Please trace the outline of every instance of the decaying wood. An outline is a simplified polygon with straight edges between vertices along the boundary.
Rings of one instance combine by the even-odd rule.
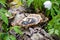
[[[11,29],[10,34],[14,35],[15,36],[18,38],[16,39],[21,40],[54,40],[45,30],[40,27],[37,26],[33,28],[29,27],[29,29],[21,31],[23,32],[23,35],[21,36],[18,34],[16,35],[16,32],[12,30]],[[18,36],[19,37],[17,37],[17,36]]]
[[[5,15],[9,18],[9,19],[14,18],[16,14],[18,14],[22,12],[25,12],[26,11],[24,7],[22,6],[17,7],[19,8],[11,8],[7,11],[11,14],[11,16],[8,14]]]
[[[26,30],[28,31],[24,31],[24,34],[23,39],[25,40],[26,39],[27,40],[29,37],[29,40],[54,40],[45,30],[40,27],[37,27],[33,28],[29,28],[30,31]]]

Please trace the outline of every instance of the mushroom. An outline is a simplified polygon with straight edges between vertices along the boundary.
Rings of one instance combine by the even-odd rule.
[[[38,23],[42,23],[47,21],[46,18],[49,19],[42,14],[34,14],[24,13],[20,13],[22,14],[17,14],[14,19],[12,23],[12,26],[17,25],[21,26],[25,28],[27,28],[31,26],[37,25]]]
[[[28,16],[24,18],[21,22],[17,23],[21,26],[28,26],[26,27],[30,26],[35,25],[41,22],[42,19],[40,15],[38,14],[29,14]]]

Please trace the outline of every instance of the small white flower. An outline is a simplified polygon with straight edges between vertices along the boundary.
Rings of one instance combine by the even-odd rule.
[[[50,10],[52,6],[52,2],[50,1],[45,1],[44,3],[44,7],[48,9],[49,10]]]

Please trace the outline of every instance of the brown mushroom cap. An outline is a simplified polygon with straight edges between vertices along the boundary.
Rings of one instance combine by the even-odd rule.
[[[19,21],[19,25],[24,26],[30,26],[35,25],[39,23],[40,23],[40,22],[42,19],[40,15],[38,14],[31,14],[26,17],[20,22]]]
[[[13,26],[19,25],[20,26],[27,28],[31,26],[37,25],[39,23],[46,22],[47,21],[45,16],[42,14],[32,14],[24,13],[20,13],[22,14],[17,14],[14,19],[12,23],[10,24]]]

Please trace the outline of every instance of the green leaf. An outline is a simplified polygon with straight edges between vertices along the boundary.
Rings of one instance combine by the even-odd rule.
[[[7,33],[0,33],[0,40],[16,40],[16,37],[12,35],[10,35]]]
[[[50,34],[55,34],[59,36],[60,36],[60,32],[59,34],[60,28],[60,14],[58,14],[54,17],[53,18],[51,21],[50,20],[47,26],[47,29]]]
[[[15,36],[11,35],[10,34],[10,39],[12,40],[16,40]]]
[[[8,25],[8,19],[5,14],[7,11],[3,9],[0,9],[0,15],[2,20]]]
[[[7,33],[0,33],[0,36],[1,40],[4,40],[4,37],[7,36]]]
[[[52,19],[55,15],[56,15],[52,7],[51,12]]]
[[[48,30],[49,32],[49,34],[53,34],[54,32],[54,28]]]
[[[34,0],[27,0],[27,4],[29,8],[31,4]]]
[[[54,9],[57,13],[58,14],[60,14],[60,10],[57,9],[57,7],[53,7]]]
[[[14,26],[13,28],[15,32],[20,34],[21,35],[24,33],[21,31],[19,26]]]
[[[16,38],[12,35],[6,35],[4,38],[4,40],[16,40]]]
[[[1,13],[0,13],[3,21],[8,25],[8,19],[5,14]]]
[[[21,34],[22,34],[22,32],[18,27],[14,27],[15,32]]]
[[[6,0],[0,0],[0,3],[5,7],[6,7],[5,4],[6,4]]]
[[[59,30],[55,30],[55,34],[58,35],[59,35]]]

